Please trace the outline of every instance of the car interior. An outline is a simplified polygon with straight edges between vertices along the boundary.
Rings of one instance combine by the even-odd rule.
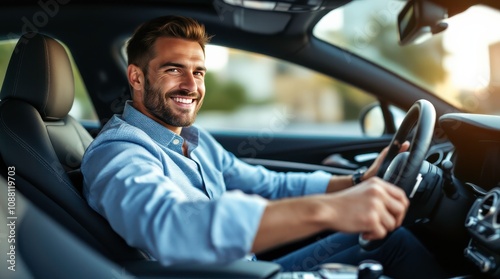
[[[413,202],[405,222],[437,256],[456,278],[498,278],[500,274],[499,225],[497,209],[500,205],[499,176],[496,171],[499,155],[500,122],[498,116],[465,113],[419,87],[354,55],[349,58],[349,71],[342,70],[346,62],[344,50],[331,48],[326,43],[310,36],[312,25],[328,12],[349,2],[345,0],[304,1],[300,0],[275,1],[281,9],[277,13],[238,5],[241,1],[172,1],[166,4],[161,1],[124,1],[119,5],[111,1],[53,1],[50,9],[58,11],[47,24],[20,35],[9,62],[0,94],[0,168],[2,191],[10,191],[15,184],[18,205],[26,208],[20,214],[17,228],[18,252],[28,272],[20,277],[47,278],[164,278],[386,278],[379,274],[374,277],[365,277],[357,269],[345,271],[325,268],[320,272],[290,274],[281,272],[279,265],[266,261],[331,233],[327,232],[263,253],[256,262],[237,261],[229,264],[162,266],[146,253],[130,246],[113,230],[107,221],[87,204],[82,193],[83,178],[79,169],[84,152],[98,132],[100,125],[121,109],[129,96],[123,61],[109,54],[118,52],[118,42],[124,42],[139,23],[163,14],[178,14],[193,17],[201,21],[216,35],[213,42],[230,47],[249,50],[279,58],[319,71],[376,94],[386,122],[385,134],[379,137],[336,137],[334,146],[331,137],[276,137],[265,150],[256,150],[255,156],[240,158],[251,164],[259,164],[276,171],[310,171],[320,169],[336,174],[351,174],[355,169],[322,164],[323,159],[334,153],[342,153],[345,158],[376,152],[388,144],[392,146],[380,176],[404,189]],[[83,124],[69,115],[75,96],[73,71],[66,47],[70,49],[79,68],[97,114],[102,122],[99,126]],[[40,5],[29,1],[5,1],[2,5],[3,24],[0,28],[0,36],[13,37],[11,30],[20,30],[18,19],[40,11]],[[214,132],[214,137],[227,149],[235,153],[248,135]],[[460,1],[436,0],[452,17],[473,5],[476,1]],[[408,111],[400,126],[396,127],[387,101]],[[410,151],[399,155],[394,146],[408,138],[414,143]],[[500,7],[495,1],[481,1],[485,5]],[[15,166],[15,183],[10,171]],[[404,98],[393,98],[404,91]],[[396,166],[385,173],[389,165]]]

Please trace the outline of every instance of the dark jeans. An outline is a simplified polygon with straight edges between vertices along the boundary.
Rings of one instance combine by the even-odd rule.
[[[361,261],[370,259],[380,262],[384,268],[384,274],[392,278],[445,278],[446,274],[438,264],[430,253],[410,232],[403,228],[399,228],[391,234],[384,244],[380,247],[371,251],[364,251],[358,244],[358,234],[350,234],[336,233],[278,259],[274,261],[282,266],[284,271],[307,271],[316,270],[319,265],[326,263],[340,263],[353,265],[357,266]]]

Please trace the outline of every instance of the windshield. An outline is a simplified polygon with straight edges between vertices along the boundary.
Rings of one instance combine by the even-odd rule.
[[[362,57],[393,72],[427,90],[454,105],[466,111],[478,113],[500,114],[500,32],[496,32],[494,26],[500,26],[500,11],[484,6],[474,6],[464,12],[446,20],[449,26],[447,30],[422,43],[403,46],[398,44],[397,19],[398,14],[405,4],[405,1],[383,0],[354,1],[326,15],[316,26],[313,32],[316,37]]]

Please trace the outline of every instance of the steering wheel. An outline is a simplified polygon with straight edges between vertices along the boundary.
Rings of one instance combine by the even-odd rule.
[[[378,171],[377,175],[387,181],[403,189],[410,201],[409,213],[412,209],[412,200],[420,184],[419,176],[419,172],[424,161],[432,140],[436,118],[436,113],[434,107],[429,101],[421,99],[414,103],[407,113],[405,117],[390,143],[388,152]],[[359,243],[362,248],[366,250],[371,250],[380,246],[387,237],[385,239],[370,241],[363,239],[360,233],[359,239]],[[414,131],[410,140],[410,149],[406,152],[399,153],[401,146],[409,137],[411,131]]]

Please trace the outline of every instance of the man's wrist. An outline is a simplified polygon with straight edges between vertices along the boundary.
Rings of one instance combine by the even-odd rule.
[[[363,181],[363,177],[368,168],[365,167],[364,167],[357,169],[352,175],[352,184],[353,186],[358,184],[362,182]]]

